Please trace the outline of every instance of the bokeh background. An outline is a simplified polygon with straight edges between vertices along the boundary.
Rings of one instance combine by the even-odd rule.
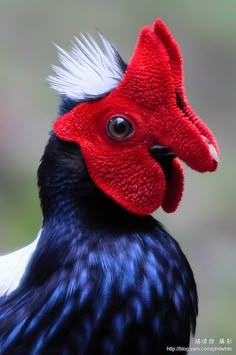
[[[156,216],[178,240],[186,254],[194,271],[199,293],[200,309],[196,338],[214,338],[217,344],[219,338],[232,339],[234,349],[232,354],[236,353],[236,325],[235,318],[236,284],[235,280],[236,260],[236,167],[235,163],[236,143],[236,6],[235,0],[200,0],[196,1],[182,0],[144,0],[86,0],[49,1],[23,0],[0,0],[0,254],[8,252],[26,244],[36,235],[41,223],[41,218],[36,183],[36,171],[53,121],[57,116],[58,101],[55,93],[48,88],[46,78],[51,72],[51,64],[57,63],[56,50],[52,43],[56,43],[65,48],[70,49],[70,40],[81,31],[93,33],[98,29],[105,33],[119,49],[123,57],[128,60],[135,44],[139,30],[145,24],[151,24],[155,17],[160,17],[166,22],[178,41],[184,54],[185,80],[188,98],[194,108],[215,133],[221,148],[221,163],[216,173],[201,175],[186,168],[186,184],[184,196],[178,211],[174,214],[167,215],[158,210]]]

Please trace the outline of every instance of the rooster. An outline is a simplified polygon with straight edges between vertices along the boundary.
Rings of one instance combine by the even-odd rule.
[[[177,242],[151,214],[160,207],[168,213],[176,211],[182,196],[184,175],[180,159],[197,172],[215,171],[219,161],[219,149],[212,133],[191,108],[185,95],[183,83],[182,56],[177,43],[163,21],[158,18],[151,28],[146,26],[141,29],[137,43],[129,64],[125,63],[114,46],[100,33],[100,45],[88,35],[75,40],[71,53],[58,47],[60,66],[54,66],[55,75],[49,78],[49,83],[59,94],[60,100],[59,117],[55,121],[38,170],[38,184],[43,218],[42,227],[35,241],[24,248],[0,258],[0,354],[11,354],[146,355],[166,355],[172,346],[177,354],[187,353],[191,334],[195,332],[198,303],[196,285],[191,267]]]

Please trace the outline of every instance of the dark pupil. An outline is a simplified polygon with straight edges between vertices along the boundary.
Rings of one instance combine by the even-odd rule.
[[[116,117],[112,119],[111,119],[108,126],[108,130],[110,135],[115,138],[124,138],[128,136],[131,133],[132,129],[132,128],[129,122],[125,119],[121,117]]]

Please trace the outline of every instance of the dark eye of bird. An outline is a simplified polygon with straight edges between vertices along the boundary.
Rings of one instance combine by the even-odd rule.
[[[107,125],[107,131],[110,137],[116,140],[120,140],[124,139],[128,137],[132,134],[134,130],[132,126],[129,121],[126,118],[118,116],[110,119]]]

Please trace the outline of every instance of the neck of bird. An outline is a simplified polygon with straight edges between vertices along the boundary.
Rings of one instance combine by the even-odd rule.
[[[38,179],[39,193],[43,215],[43,229],[51,229],[51,234],[60,234],[60,240],[77,231],[77,238],[83,238],[81,231],[89,231],[90,235],[102,233],[109,233],[110,230],[121,230],[130,226],[136,225],[147,219],[146,217],[141,218],[131,214],[119,206],[96,187],[90,177],[78,145],[75,143],[70,143],[62,141],[52,134],[47,145],[38,170]]]
[[[51,275],[60,275],[59,270],[71,270],[78,260],[83,260],[83,257],[92,243],[97,243],[101,235],[106,233],[102,231],[109,223],[105,224],[115,207],[113,202],[97,189],[90,178],[78,144],[65,142],[59,139],[52,133],[42,158],[38,171],[38,180],[39,194],[43,217],[42,231],[37,246],[29,271],[25,276],[24,281],[24,287],[31,287],[42,283]]]
[[[100,250],[104,245],[119,244],[119,238],[130,235],[140,233],[152,224],[152,217],[139,217],[131,214],[119,206],[97,188],[94,184],[89,175],[78,145],[62,141],[52,134],[47,145],[38,170],[38,179],[39,193],[43,217],[43,227],[29,272],[25,275],[24,284],[29,287],[43,283],[51,275],[59,275],[59,271],[72,270],[78,261],[86,259],[89,250]]]

